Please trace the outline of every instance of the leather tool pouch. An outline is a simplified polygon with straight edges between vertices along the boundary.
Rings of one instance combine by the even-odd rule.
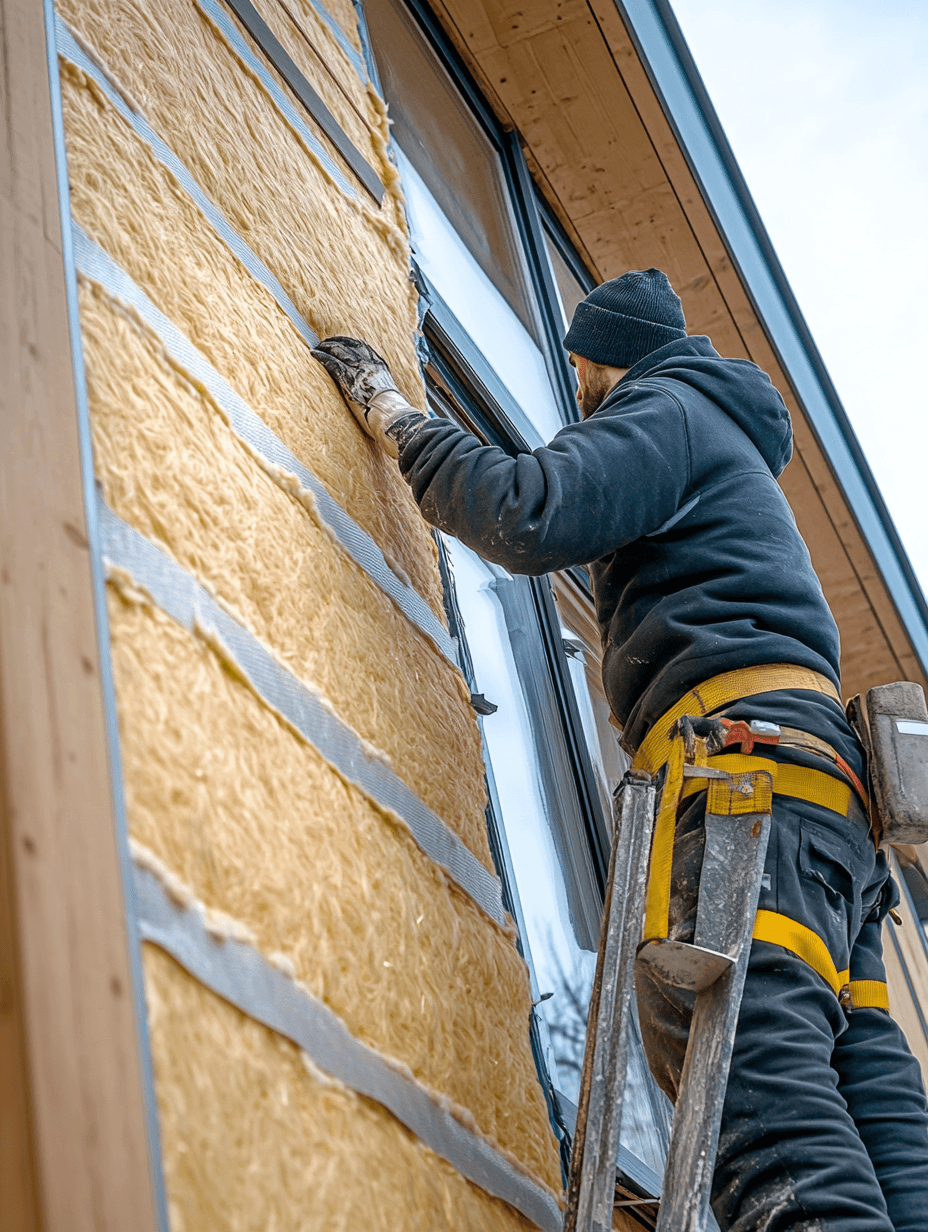
[[[857,695],[847,705],[847,715],[863,745],[867,758],[873,816],[871,820],[880,845],[904,843],[919,844],[928,841],[928,712],[922,687],[912,682],[897,682],[870,689],[865,696]]]

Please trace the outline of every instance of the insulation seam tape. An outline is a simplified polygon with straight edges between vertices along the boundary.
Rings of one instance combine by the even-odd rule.
[[[200,910],[175,905],[154,872],[135,866],[134,893],[141,938],[163,949],[197,980],[249,1016],[297,1044],[322,1069],[358,1093],[381,1104],[427,1146],[480,1188],[513,1206],[545,1232],[561,1232],[563,1215],[553,1197],[512,1165],[504,1156],[470,1131],[439,1105],[417,1082],[392,1068],[378,1053],[354,1037],[335,1012],[272,965],[250,945],[232,940],[218,940],[207,931]]]
[[[108,295],[133,310],[161,342],[169,356],[206,389],[228,419],[231,429],[267,462],[295,476],[303,488],[311,494],[320,517],[352,559],[452,664],[457,665],[454,641],[421,596],[393,573],[376,543],[331,496],[325,487],[242,399],[172,321],[163,314],[131,278],[77,223],[72,224],[75,263],[79,272],[101,285]]]
[[[426,855],[445,870],[496,924],[506,925],[500,882],[429,807],[387,766],[367,753],[358,735],[331,711],[325,702],[284,667],[184,569],[147,538],[123,521],[101,501],[99,509],[102,553],[112,566],[126,569],[165,613],[188,630],[213,629],[227,652],[258,693],[312,744],[346,779],[358,786],[379,804],[402,818]]]
[[[326,25],[354,67],[362,84],[367,85],[369,78],[364,58],[356,49],[338,22],[332,17],[324,6],[315,0],[310,0],[311,6]]]

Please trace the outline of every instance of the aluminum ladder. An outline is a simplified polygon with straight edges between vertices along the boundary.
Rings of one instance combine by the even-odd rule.
[[[771,822],[770,813],[706,814],[705,845],[693,944],[670,940],[642,943],[649,858],[656,808],[656,785],[648,775],[631,770],[617,789],[614,804],[614,832],[598,959],[591,998],[577,1121],[571,1159],[563,1232],[611,1232],[616,1166],[628,1069],[629,1028],[636,962],[652,964],[668,982],[696,993],[696,1001],[674,1117],[656,1232],[709,1232],[717,1226],[709,1204],[723,1106]],[[737,777],[704,766],[684,765],[684,777],[728,778],[738,790]]]

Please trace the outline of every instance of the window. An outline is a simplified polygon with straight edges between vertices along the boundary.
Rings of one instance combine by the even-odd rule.
[[[533,1024],[544,1084],[554,1092],[556,1118],[570,1134],[575,1120],[590,990],[595,968],[610,838],[612,794],[627,767],[603,690],[599,633],[584,571],[580,569],[545,578],[513,576],[447,536],[439,536],[449,614],[471,688],[496,708],[481,719],[487,772],[491,841],[532,978],[536,1003]],[[560,340],[574,307],[594,284],[561,231],[536,198],[516,136],[502,133],[416,0],[365,0],[365,11],[378,69],[394,123],[395,153],[403,175],[416,266],[427,307],[423,327],[428,346],[427,381],[433,413],[454,418],[511,454],[543,444],[576,415],[571,372]],[[653,1084],[638,1037],[632,1040],[629,1095],[618,1164],[635,1193],[657,1193],[669,1136],[669,1103]]]
[[[393,124],[396,157],[402,172],[414,253],[427,297],[461,350],[480,354],[504,387],[503,399],[525,438],[533,447],[547,442],[572,417],[572,388],[562,353],[555,354],[546,296],[542,305],[517,209],[519,168],[513,167],[513,144],[480,120],[435,51],[426,42],[402,0],[366,0],[365,14]]]

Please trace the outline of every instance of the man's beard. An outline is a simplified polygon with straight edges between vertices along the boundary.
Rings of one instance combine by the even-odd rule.
[[[613,387],[615,383],[614,379],[610,379],[604,371],[600,369],[591,371],[587,370],[587,379],[580,388],[579,408],[584,419],[590,416],[597,410]]]

